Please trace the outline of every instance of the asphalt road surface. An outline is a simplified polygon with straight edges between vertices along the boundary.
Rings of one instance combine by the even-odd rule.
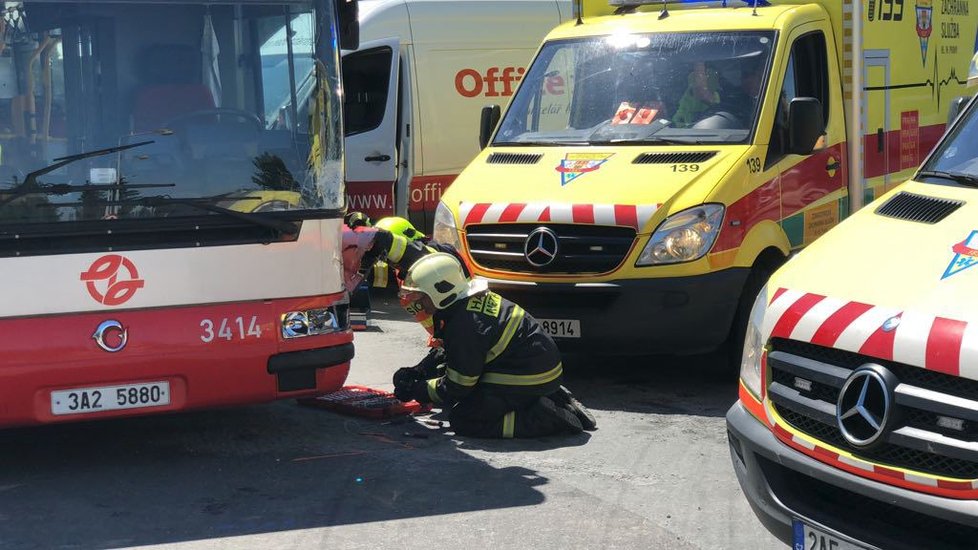
[[[465,439],[416,418],[387,423],[298,406],[292,402],[166,416],[0,431],[0,548],[89,548],[155,546],[175,548],[542,548],[758,549],[783,548],[756,520],[741,493],[730,465],[723,414],[736,398],[735,381],[708,373],[715,356],[688,358],[660,357],[623,359],[568,357],[567,385],[594,411],[600,425],[597,432],[572,437],[506,441]],[[372,329],[356,334],[357,353],[348,383],[389,389],[394,369],[416,363],[424,353],[424,332],[390,300],[376,300]]]

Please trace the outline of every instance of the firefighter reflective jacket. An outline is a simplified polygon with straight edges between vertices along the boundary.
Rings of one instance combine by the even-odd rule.
[[[562,365],[556,344],[542,329],[537,321],[518,305],[492,292],[487,291],[456,302],[447,308],[434,313],[435,337],[442,339],[447,358],[447,367],[445,376],[427,381],[429,397],[436,403],[452,404],[462,399],[478,385],[496,391],[541,395],[548,395],[557,390],[562,380]]]
[[[436,252],[445,252],[452,255],[461,265],[466,277],[470,277],[468,265],[466,266],[461,254],[452,245],[437,243],[426,243],[420,240],[411,241],[400,235],[390,234],[390,244],[381,241],[379,245],[388,247],[384,251],[388,261],[379,261],[374,264],[370,286],[377,288],[385,288],[390,277],[388,273],[391,265],[397,268],[395,274],[399,284],[413,264],[423,257]]]

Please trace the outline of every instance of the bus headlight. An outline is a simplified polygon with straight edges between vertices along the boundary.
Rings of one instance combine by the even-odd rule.
[[[349,328],[349,302],[345,300],[330,307],[288,312],[282,315],[281,322],[282,338],[291,339],[303,337],[321,335],[344,331]]]
[[[448,244],[461,251],[461,244],[454,216],[448,206],[440,201],[435,211],[432,240],[436,242],[444,244]]]
[[[724,214],[724,206],[717,204],[707,204],[689,209],[670,216],[655,231],[636,262],[636,266],[658,265],[692,261],[700,258],[710,250],[719,232]]]
[[[767,302],[767,288],[765,285],[761,290],[755,300],[748,318],[741,362],[740,377],[747,389],[760,401],[763,379],[762,367],[766,352],[762,331]]]

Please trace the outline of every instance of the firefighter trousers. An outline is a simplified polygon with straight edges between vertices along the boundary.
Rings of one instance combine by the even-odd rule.
[[[551,399],[537,395],[519,394],[501,391],[489,385],[480,385],[461,401],[457,403],[448,411],[450,424],[458,435],[483,438],[531,438],[553,435],[581,433],[582,429],[580,422],[573,414],[554,404]]]

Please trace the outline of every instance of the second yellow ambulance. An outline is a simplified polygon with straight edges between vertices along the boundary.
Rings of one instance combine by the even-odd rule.
[[[943,134],[951,101],[964,93],[978,28],[978,13],[960,2],[866,0],[860,5],[850,1],[669,2],[632,0],[616,5],[585,3],[575,19],[549,33],[501,120],[492,108],[484,110],[482,134],[487,146],[444,195],[436,213],[434,238],[459,246],[478,275],[535,314],[563,348],[618,353],[703,351],[731,342],[731,356],[738,364],[746,318],[759,287],[788,255],[819,237],[856,207],[906,178]],[[548,92],[562,90],[559,103]]]

